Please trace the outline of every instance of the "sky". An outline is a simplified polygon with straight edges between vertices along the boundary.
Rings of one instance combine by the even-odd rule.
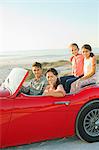
[[[0,0],[0,52],[18,51],[27,50],[58,49],[63,49],[67,48],[69,44],[74,42],[78,44],[80,46],[87,43],[91,45],[93,47],[99,47],[99,1],[97,0]]]

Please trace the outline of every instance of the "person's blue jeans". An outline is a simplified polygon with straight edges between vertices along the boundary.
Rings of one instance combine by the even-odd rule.
[[[67,94],[68,93],[69,93],[71,88],[71,84],[75,81],[82,77],[84,75],[78,76],[80,77],[76,77],[73,75],[68,75],[70,76],[66,76],[60,77],[61,83],[63,86]]]

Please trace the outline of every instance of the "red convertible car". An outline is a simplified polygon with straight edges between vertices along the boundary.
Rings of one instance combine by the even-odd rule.
[[[93,85],[85,87],[75,93],[71,93],[62,98],[61,96],[60,98],[45,96],[37,96],[27,95],[23,93],[19,93],[20,89],[28,74],[28,71],[22,68],[14,68],[3,83],[2,84],[0,88],[0,148],[31,143],[45,140],[59,138],[68,137],[76,135],[81,139],[88,142],[99,142],[99,85]]]

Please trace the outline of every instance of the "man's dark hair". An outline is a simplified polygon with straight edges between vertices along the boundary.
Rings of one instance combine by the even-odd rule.
[[[32,63],[32,67],[37,67],[42,69],[42,67],[41,63],[37,62],[36,61],[33,65]]]

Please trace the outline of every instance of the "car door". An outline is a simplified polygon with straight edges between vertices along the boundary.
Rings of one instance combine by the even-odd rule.
[[[3,97],[1,98],[0,99],[0,147],[2,147],[6,146],[7,137],[6,137],[8,130],[8,129],[10,122],[12,112],[14,103],[13,99],[9,98],[5,98]]]
[[[16,145],[34,142],[37,141],[45,140],[50,139],[61,137],[64,137],[66,134],[66,122],[67,122],[66,118],[68,111],[68,105],[64,102],[66,102],[66,97],[62,98],[49,97],[45,96],[29,96],[21,95],[21,96],[16,98],[14,101],[14,108],[11,119],[11,123],[9,127],[8,138],[7,144],[10,145]]]

